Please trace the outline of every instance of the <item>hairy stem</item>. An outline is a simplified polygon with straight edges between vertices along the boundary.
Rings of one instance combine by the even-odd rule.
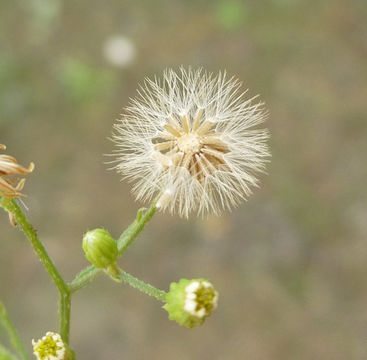
[[[53,281],[60,292],[67,292],[68,290],[67,285],[61,276],[38,237],[36,231],[26,217],[15,200],[11,199],[3,198],[0,204],[7,211],[12,214],[15,221],[19,226],[26,236],[31,244],[37,256],[41,261],[47,272],[50,276]]]
[[[125,252],[127,248],[134,240],[144,228],[145,226],[155,213],[157,209],[154,202],[145,212],[145,209],[140,209],[134,222],[124,231],[120,237],[117,242],[119,253],[120,256]],[[73,293],[77,291],[85,286],[91,282],[98,276],[104,272],[96,268],[92,265],[81,271],[76,277],[69,285],[70,292]]]
[[[155,201],[145,212],[143,208],[138,211],[137,216],[135,220],[122,234],[118,240],[118,249],[120,255],[124,253],[128,247],[135,239],[144,228],[147,223],[153,216],[157,210]]]
[[[81,271],[71,283],[69,283],[69,288],[71,293],[73,293],[79,290],[91,282],[96,278],[103,273],[103,270],[95,268],[96,267],[92,265]]]
[[[155,288],[155,287],[140,280],[120,269],[120,274],[123,281],[127,283],[131,286],[150,296],[154,297],[158,300],[164,302],[166,301],[166,292],[162,290]]]
[[[64,342],[64,343],[69,344],[70,321],[71,301],[71,294],[68,290],[68,292],[60,293],[59,306],[59,332]]]
[[[29,241],[35,253],[42,263],[45,269],[58,289],[60,297],[59,308],[59,320],[60,334],[66,344],[68,344],[69,340],[70,318],[70,291],[68,286],[60,274],[37,235],[36,231],[26,217],[14,199],[9,199],[4,197],[0,200],[0,204],[7,212],[12,214],[12,216],[16,223],[24,233]]]
[[[14,326],[11,322],[7,314],[5,307],[1,301],[0,302],[0,321],[3,326],[9,335],[10,341],[13,347],[21,357],[24,360],[29,360],[29,358],[26,352],[18,334]]]
[[[62,338],[67,346],[69,343],[71,299],[71,294],[87,285],[103,272],[103,271],[92,266],[88,267],[79,273],[73,281],[69,284],[66,283],[58,271],[38,237],[36,231],[26,217],[14,199],[0,198],[0,206],[10,213],[17,224],[25,234],[37,255],[59,291],[59,331]],[[151,206],[145,211],[145,209],[140,209],[135,220],[122,234],[117,243],[120,256],[124,253],[128,247],[139,234],[155,213],[157,209],[154,201]],[[143,292],[160,300],[165,301],[165,292],[141,281],[126,272],[121,271],[121,276],[124,281]]]

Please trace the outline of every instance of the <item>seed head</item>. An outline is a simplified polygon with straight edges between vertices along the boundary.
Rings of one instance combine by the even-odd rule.
[[[233,78],[228,78],[224,72],[215,76],[200,69],[196,71],[182,69],[177,73],[172,70],[166,70],[163,75],[163,80],[149,78],[138,91],[138,96],[132,100],[121,120],[115,124],[113,138],[116,144],[117,163],[116,168],[124,177],[135,183],[133,191],[137,199],[147,201],[160,195],[157,206],[186,217],[193,211],[201,215],[212,213],[219,215],[223,209],[229,209],[237,205],[251,193],[251,187],[259,185],[255,174],[264,170],[264,165],[269,154],[266,142],[269,133],[264,129],[252,129],[268,117],[262,103],[253,102],[255,98],[244,100],[245,92],[240,91],[241,83]]]

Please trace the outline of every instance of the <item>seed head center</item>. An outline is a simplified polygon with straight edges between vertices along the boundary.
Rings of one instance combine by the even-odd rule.
[[[202,146],[200,142],[200,140],[197,134],[191,132],[189,133],[184,135],[177,139],[177,145],[180,151],[184,153],[190,153],[194,154],[199,152]]]

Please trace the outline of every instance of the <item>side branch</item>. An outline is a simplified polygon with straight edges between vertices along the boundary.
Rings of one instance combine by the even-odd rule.
[[[122,280],[131,286],[150,296],[154,297],[158,300],[164,302],[166,301],[166,297],[167,293],[166,292],[155,287],[140,280],[128,273],[120,269],[120,273]]]

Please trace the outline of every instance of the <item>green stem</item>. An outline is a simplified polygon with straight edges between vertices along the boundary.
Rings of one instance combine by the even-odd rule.
[[[120,256],[125,252],[127,248],[139,234],[143,230],[145,226],[155,213],[157,209],[154,201],[151,206],[145,211],[142,209],[139,210],[136,218],[132,224],[124,231],[120,237],[117,242],[119,253]],[[69,285],[70,292],[73,293],[77,291],[85,286],[91,282],[103,272],[102,270],[96,268],[92,265],[81,271],[76,277]]]
[[[69,344],[70,321],[71,301],[71,294],[69,291],[66,293],[60,293],[59,306],[59,332],[65,344]]]
[[[130,245],[144,228],[147,223],[153,216],[157,210],[155,200],[150,207],[144,212],[144,209],[140,209],[137,214],[135,221],[124,231],[118,240],[118,249],[120,255],[124,253],[129,245]]]
[[[69,285],[70,292],[73,293],[77,291],[85,286],[91,282],[96,278],[103,273],[103,270],[96,268],[92,265],[85,269],[80,272],[76,277]]]
[[[10,340],[11,343],[13,347],[21,357],[24,360],[29,360],[29,358],[26,352],[18,334],[15,328],[11,322],[7,314],[5,307],[1,301],[0,302],[0,321],[6,330],[9,336]]]
[[[155,287],[140,280],[120,269],[120,273],[122,280],[129,284],[131,286],[150,296],[154,297],[158,300],[164,302],[166,301],[166,292],[162,290],[155,288]]]
[[[13,355],[6,347],[1,344],[0,345],[0,359],[3,360],[18,360],[18,358]]]
[[[60,297],[59,308],[59,319],[60,335],[67,346],[69,341],[70,317],[70,298],[71,294],[68,286],[60,274],[37,235],[36,231],[26,217],[15,200],[6,198],[5,197],[0,200],[0,206],[13,215],[14,220],[24,233],[28,239],[34,251],[58,289]]]
[[[61,276],[38,237],[36,231],[30,223],[18,205],[13,199],[3,198],[0,204],[4,209],[10,213],[12,213],[15,220],[30,242],[36,254],[41,261],[43,265],[53,281],[60,292],[67,292],[68,290],[67,285]]]
[[[15,221],[20,227],[30,242],[35,252],[58,289],[60,297],[59,306],[59,330],[65,344],[68,345],[69,341],[70,323],[71,295],[88,284],[101,274],[103,270],[97,269],[93,266],[90,266],[79,273],[75,279],[69,284],[66,283],[58,271],[38,237],[36,232],[18,205],[14,200],[0,197],[0,205],[7,211],[12,214]],[[119,255],[123,254],[128,247],[144,228],[147,223],[153,216],[157,209],[154,201],[151,206],[145,211],[140,209],[135,220],[123,233],[118,240],[118,245]],[[156,298],[162,301],[165,299],[165,292],[155,288],[151,285],[147,284],[124,272],[121,272],[122,279],[132,286],[139,289],[143,292]]]

